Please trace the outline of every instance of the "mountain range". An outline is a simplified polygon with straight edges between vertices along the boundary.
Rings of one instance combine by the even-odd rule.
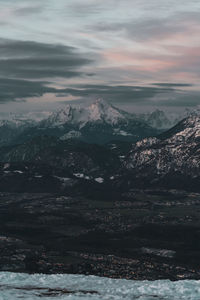
[[[46,112],[34,115],[30,113],[26,115],[10,115],[8,120],[0,120],[0,146],[19,144],[27,141],[31,138],[43,135],[59,137],[61,140],[74,139],[91,143],[104,144],[113,140],[135,142],[146,137],[155,136],[176,124],[180,118],[180,117],[169,116],[162,111],[157,109],[150,113],[141,114],[131,113],[121,110],[105,101],[100,98],[93,103],[84,107],[75,105],[66,105],[63,109],[50,113]]]
[[[5,191],[12,186],[15,192],[25,188],[32,191],[47,191],[51,189],[58,191],[79,189],[80,187],[88,191],[88,187],[100,185],[109,189],[149,188],[154,187],[200,190],[200,112],[192,113],[170,129],[165,131],[156,129],[141,117],[123,111],[101,100],[99,100],[85,108],[69,106],[56,112],[40,122],[35,122],[23,120],[7,121],[2,121],[0,128],[1,137],[0,158],[0,189]],[[157,111],[148,119],[154,122],[154,127],[158,120],[166,120],[162,112]]]
[[[143,118],[140,118],[134,114],[123,111],[115,107],[100,99],[85,107],[67,105],[62,109],[53,113],[46,118],[38,122],[34,121],[14,119],[11,121],[1,121],[3,122],[0,126],[0,145],[23,143],[34,137],[43,135],[59,137],[62,140],[73,139],[78,139],[85,142],[102,144],[114,140],[118,140],[134,142],[142,138],[157,135],[161,130],[152,126]]]

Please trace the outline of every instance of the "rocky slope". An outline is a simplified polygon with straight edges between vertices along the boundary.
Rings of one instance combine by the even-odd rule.
[[[174,127],[157,138],[148,138],[141,141],[137,142],[125,160],[124,167],[129,171],[137,178],[146,178],[150,184],[158,184],[163,181],[163,183],[171,185],[182,185],[182,187],[189,185],[193,182],[192,186],[199,182],[200,174],[200,114],[191,114],[190,116],[179,123]]]

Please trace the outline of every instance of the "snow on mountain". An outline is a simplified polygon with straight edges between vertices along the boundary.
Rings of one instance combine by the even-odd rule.
[[[100,144],[108,142],[112,140],[121,140],[134,142],[142,138],[158,134],[157,130],[148,125],[146,121],[140,120],[134,115],[121,110],[101,99],[98,99],[93,103],[85,107],[68,105],[65,108],[55,112],[49,117],[38,124],[38,129],[43,131],[43,133],[48,134],[54,132],[54,135],[61,137],[61,139],[78,138],[85,142],[94,143],[100,143]]]
[[[180,122],[174,127],[165,133],[159,136],[159,138],[148,138],[138,142],[135,145],[124,162],[125,168],[130,170],[139,177],[145,176],[149,177],[149,181],[163,178],[163,176],[170,175],[172,179],[175,173],[185,177],[196,178],[200,176],[200,114],[195,113]]]
[[[18,116],[12,115],[12,118],[0,122],[0,134],[0,145],[24,143],[31,138],[44,135],[58,137],[62,139],[78,139],[85,142],[102,144],[113,140],[117,140],[133,142],[140,140],[142,138],[157,135],[158,131],[147,124],[147,122],[143,120],[139,120],[135,115],[121,110],[101,99],[99,99],[87,106],[66,105],[64,108],[54,112],[42,120],[38,122],[31,119],[26,119],[25,115]]]
[[[15,128],[24,127],[34,126],[36,123],[35,121],[28,119],[18,118],[15,116],[12,117],[14,118],[7,120],[3,120],[5,119],[0,120],[0,127],[5,127],[15,129]]]
[[[54,136],[58,137],[62,140],[69,139],[78,139],[85,142],[102,144],[114,140],[118,140],[131,142],[135,142],[144,138],[158,135],[167,128],[170,128],[174,123],[168,118],[164,112],[157,110],[149,114],[145,114],[139,115],[121,110],[101,99],[97,99],[94,103],[86,106],[66,105],[64,108],[54,112],[49,115],[49,112],[43,112],[40,114],[30,113],[23,115],[14,115],[10,116],[9,120],[0,121],[0,134],[0,145],[20,143],[26,142],[29,138],[43,135]]]
[[[185,115],[179,114],[181,115],[170,113],[165,113],[164,111],[157,109],[153,111],[152,112],[143,114],[139,114],[138,117],[146,122],[147,122],[147,124],[154,128],[156,128],[162,130],[166,130],[172,127],[185,117]]]
[[[79,125],[80,128],[84,127],[86,124],[96,122],[107,123],[113,125],[117,123],[121,120],[125,120],[128,114],[129,113],[123,112],[101,99],[99,99],[87,107],[74,106],[70,105],[66,105],[65,108],[53,113],[50,117],[43,121],[42,121],[41,125],[47,127],[57,127],[65,125],[67,123]]]
[[[108,103],[100,99],[101,100],[98,100],[94,103],[89,106],[88,111],[89,118],[88,119],[89,122],[96,121],[103,121],[110,124],[115,124],[121,120],[123,120],[127,117],[128,113],[123,112],[111,105],[108,105]]]
[[[62,141],[74,138],[80,138],[81,136],[81,132],[73,130],[72,130],[68,132],[64,134],[64,135],[60,137],[60,140],[64,140]]]
[[[173,126],[172,122],[171,122],[163,111],[157,109],[150,114],[147,119],[148,124],[155,128],[164,129],[169,128]]]

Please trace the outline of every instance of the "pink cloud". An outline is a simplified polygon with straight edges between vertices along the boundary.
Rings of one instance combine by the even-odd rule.
[[[116,67],[124,71],[131,72],[137,74],[138,72],[138,77],[140,77],[142,73],[150,76],[154,75],[155,80],[157,80],[161,77],[165,80],[170,80],[170,78],[177,81],[192,82],[197,82],[200,75],[200,46],[192,47],[168,46],[167,49],[168,54],[157,54],[154,52],[146,51],[140,52],[132,50],[127,51],[122,49],[111,49],[103,52],[103,56],[105,60],[105,64],[109,67]]]
[[[173,61],[162,59],[162,57],[150,56],[145,55],[145,54],[134,53],[123,51],[125,52],[118,52],[114,50],[110,50],[103,53],[105,59],[107,60],[109,64],[111,64],[127,68],[134,68],[138,70],[140,70],[154,72],[158,70],[162,70],[171,67],[175,64]]]

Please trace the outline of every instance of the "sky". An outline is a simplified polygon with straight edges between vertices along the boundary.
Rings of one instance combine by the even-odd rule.
[[[199,81],[200,73],[200,4],[199,0],[71,0],[0,0],[0,115],[10,112],[43,111],[51,111],[61,107],[67,103],[85,103],[100,97],[120,107],[130,111],[145,111],[157,108],[175,111],[183,110],[187,107],[193,109],[200,104],[200,85]]]

